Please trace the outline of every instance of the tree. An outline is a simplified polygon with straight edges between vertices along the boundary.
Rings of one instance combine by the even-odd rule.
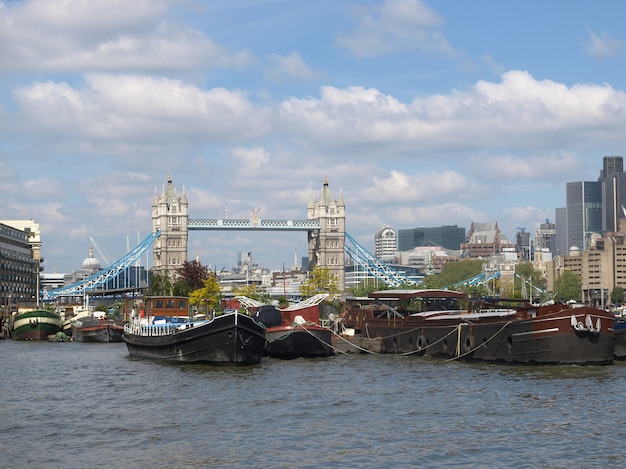
[[[446,262],[443,266],[439,274],[429,275],[425,276],[424,281],[424,288],[434,289],[443,288],[449,288],[462,281],[473,277],[481,273],[483,268],[483,260],[475,259],[467,259],[455,262]]]
[[[209,273],[208,268],[194,259],[193,261],[185,261],[180,267],[176,269],[177,279],[173,286],[173,294],[176,296],[189,296],[190,292],[202,288],[204,285],[204,280],[209,277]]]
[[[221,292],[219,282],[215,274],[210,274],[208,278],[204,279],[202,288],[197,289],[189,293],[189,301],[191,305],[201,308],[206,312],[213,311],[219,308],[221,297]]]
[[[611,303],[616,305],[618,304],[622,304],[624,301],[624,288],[623,288],[619,286],[615,286],[611,292],[610,296],[611,302]]]
[[[338,280],[330,271],[327,267],[315,266],[311,272],[308,279],[302,284],[300,289],[301,293],[304,297],[309,297],[323,293],[328,293],[331,298],[333,298],[339,294]]]
[[[556,296],[558,300],[567,301],[572,300],[581,301],[582,294],[581,290],[582,282],[579,276],[566,268],[557,279],[556,292]]]
[[[172,294],[172,283],[170,277],[166,271],[156,272],[158,271],[150,271],[150,284],[146,294],[149,296],[168,296]]]
[[[466,294],[471,298],[483,297],[492,296],[487,286],[483,284],[477,285],[461,285],[457,290]]]

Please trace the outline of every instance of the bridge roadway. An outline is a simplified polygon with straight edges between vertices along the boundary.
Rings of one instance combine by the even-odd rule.
[[[284,231],[320,231],[320,219],[300,220],[273,220],[267,219],[253,218],[251,219],[188,219],[187,226],[188,230],[251,230]]]

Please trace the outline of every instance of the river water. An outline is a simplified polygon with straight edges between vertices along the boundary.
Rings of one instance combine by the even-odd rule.
[[[105,344],[0,341],[0,468],[201,468],[224,467],[261,468],[505,467],[586,468],[626,467],[626,414],[620,405],[626,392],[626,363],[603,367],[559,366],[539,367],[445,362],[423,357],[380,355],[342,355],[325,359],[281,361],[267,358],[262,365],[247,368],[174,365],[130,358],[123,343]]]

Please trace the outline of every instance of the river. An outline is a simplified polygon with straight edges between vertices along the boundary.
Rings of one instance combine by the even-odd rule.
[[[626,436],[626,413],[619,407],[626,390],[626,363],[603,367],[563,366],[537,367],[450,362],[412,356],[372,355],[341,355],[325,359],[284,361],[265,358],[262,365],[247,368],[176,365],[130,358],[123,343],[103,344],[0,341],[0,466],[15,468],[211,468],[215,467],[252,468],[384,468],[472,467],[585,468],[626,467],[626,453],[621,445]]]

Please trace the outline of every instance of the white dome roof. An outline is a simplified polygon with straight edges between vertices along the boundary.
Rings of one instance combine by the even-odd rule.
[[[83,261],[81,269],[87,271],[91,271],[95,272],[101,269],[99,262],[94,256],[93,249],[92,245],[90,244],[89,254],[87,258]]]

